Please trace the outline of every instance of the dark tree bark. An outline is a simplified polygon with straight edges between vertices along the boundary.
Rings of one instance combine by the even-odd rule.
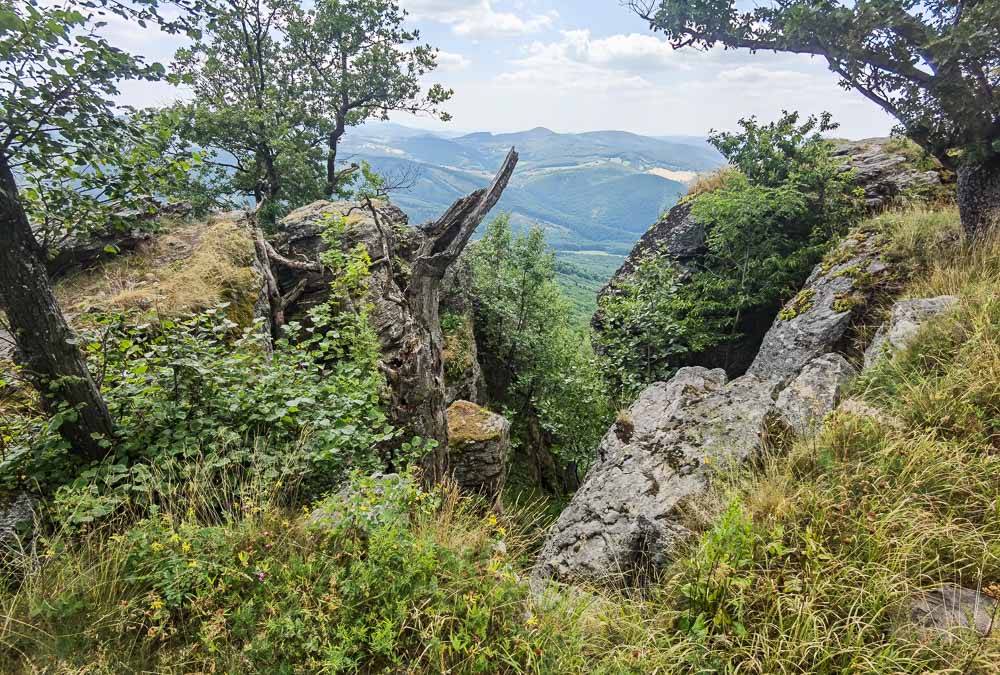
[[[90,460],[102,458],[106,451],[98,442],[113,437],[113,422],[108,409],[53,295],[45,264],[45,257],[32,232],[25,212],[20,202],[16,183],[7,159],[0,155],[0,305],[6,314],[17,345],[18,359],[41,394],[46,409],[53,413],[63,403],[77,410],[76,419],[66,419],[60,428],[60,433],[85,458]]]
[[[1000,157],[994,157],[982,163],[969,162],[960,166],[958,172],[957,198],[963,227],[971,240],[984,235],[989,229],[1000,225]]]

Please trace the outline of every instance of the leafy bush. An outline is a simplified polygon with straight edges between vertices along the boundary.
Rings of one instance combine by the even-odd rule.
[[[220,472],[245,467],[250,455],[263,453],[269,460],[257,465],[270,480],[294,483],[304,499],[339,485],[352,470],[379,471],[389,466],[402,467],[426,449],[422,440],[401,444],[404,456],[388,457],[379,449],[398,436],[383,410],[384,380],[378,367],[379,345],[368,322],[365,283],[369,261],[363,251],[342,252],[332,245],[323,262],[335,272],[329,301],[312,310],[308,329],[292,322],[274,346],[259,322],[240,331],[223,307],[180,318],[110,314],[90,315],[83,345],[116,422],[118,434],[110,455],[100,464],[82,471],[72,460],[66,442],[55,433],[63,419],[74,414],[71,410],[18,427],[18,445],[5,457],[0,474],[0,485],[13,489],[27,477],[40,492],[59,492],[60,514],[74,524],[88,524],[137,499],[155,503],[156,477],[165,472],[183,473],[193,459]],[[343,223],[332,223],[324,236],[335,243]]]
[[[850,174],[830,156],[828,144],[820,134],[836,128],[827,115],[799,122],[798,113],[785,113],[778,121],[762,125],[753,118],[741,120],[742,132],[713,134],[710,139],[734,168],[715,177],[709,189],[701,189],[690,197],[693,218],[706,229],[706,253],[686,269],[671,269],[674,264],[667,256],[654,256],[636,269],[631,278],[603,297],[600,309],[606,326],[599,338],[599,351],[608,355],[607,375],[627,399],[644,384],[668,377],[678,365],[707,349],[739,340],[746,320],[760,313],[770,314],[797,291],[821,256],[859,214],[860,202]]]
[[[19,593],[0,593],[0,614],[19,617],[0,628],[0,667],[21,663],[36,668],[93,666],[104,672],[189,669],[219,672],[556,672],[569,614],[555,603],[536,616],[528,587],[518,577],[514,563],[520,551],[509,521],[475,514],[449,490],[425,492],[411,475],[381,478],[355,477],[347,489],[323,503],[312,517],[280,510],[262,489],[239,504],[226,505],[209,485],[163,507],[118,535],[54,542],[40,572],[30,572]],[[128,641],[130,649],[113,648]]]
[[[531,451],[551,451],[564,463],[575,462],[585,467],[612,414],[586,333],[574,326],[572,308],[560,291],[556,278],[554,255],[545,243],[543,232],[537,228],[524,235],[513,235],[506,214],[491,221],[482,240],[475,244],[470,254],[475,302],[475,331],[491,392],[497,397],[496,404],[504,407],[514,426],[514,442]]]

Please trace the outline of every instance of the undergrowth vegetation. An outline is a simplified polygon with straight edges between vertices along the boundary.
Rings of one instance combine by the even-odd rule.
[[[540,535],[539,508],[509,505],[502,517],[444,487],[427,492],[411,477],[353,478],[349,487],[313,505],[296,480],[273,479],[260,448],[247,447],[247,462],[224,470],[191,457],[184,478],[160,472],[154,499],[141,508],[125,507],[90,527],[64,525],[18,557],[0,597],[0,668],[5,672],[401,672],[782,673],[907,672],[990,673],[1000,661],[1000,635],[937,635],[908,625],[908,604],[918,593],[950,582],[997,596],[1000,586],[1000,244],[994,241],[972,249],[954,237],[954,211],[886,214],[866,225],[884,232],[891,252],[914,259],[908,293],[921,296],[951,293],[960,297],[956,310],[928,324],[907,349],[870,370],[853,385],[853,404],[831,415],[819,435],[770,449],[756,463],[721,474],[708,498],[689,507],[688,522],[699,534],[657,583],[631,594],[600,589],[532,594],[526,576]]]

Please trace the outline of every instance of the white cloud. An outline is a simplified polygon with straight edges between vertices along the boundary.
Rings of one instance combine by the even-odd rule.
[[[688,65],[678,59],[669,45],[656,37],[633,34],[621,34],[595,39],[588,30],[563,31],[560,41],[546,43],[536,42],[528,46],[526,56],[509,62],[514,68],[497,76],[497,82],[510,85],[543,85],[565,90],[623,91],[648,89],[653,86],[643,75],[652,72],[673,69],[688,69]]]
[[[757,66],[749,65],[720,71],[716,79],[724,84],[758,87],[769,89],[796,89],[814,86],[816,82],[816,77],[797,71],[778,69],[768,69]]]
[[[464,55],[445,51],[439,49],[437,56],[438,70],[445,72],[451,72],[465,70],[471,65],[472,61]]]
[[[558,14],[553,11],[543,14],[520,15],[513,12],[495,10],[493,0],[404,0],[401,5],[410,12],[414,20],[432,20],[449,25],[457,35],[470,38],[519,36],[537,32],[551,27]]]
[[[582,63],[631,71],[641,71],[677,67],[690,67],[683,61],[684,55],[674,50],[667,42],[652,35],[633,34],[619,34],[597,39],[593,38],[589,30],[564,31],[562,41],[550,46],[564,54],[569,58]]]

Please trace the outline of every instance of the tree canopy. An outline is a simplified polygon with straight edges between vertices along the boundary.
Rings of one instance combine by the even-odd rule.
[[[817,55],[824,58],[846,87],[856,90],[900,121],[899,129],[950,168],[959,170],[960,204],[966,229],[973,232],[990,224],[1000,206],[1000,50],[1000,4],[994,0],[967,2],[960,0],[861,0],[851,3],[811,0],[785,0],[765,3],[743,11],[734,0],[631,0],[628,4],[656,30],[662,32],[675,48],[690,46],[707,49],[716,46]],[[964,183],[973,189],[963,196]]]

